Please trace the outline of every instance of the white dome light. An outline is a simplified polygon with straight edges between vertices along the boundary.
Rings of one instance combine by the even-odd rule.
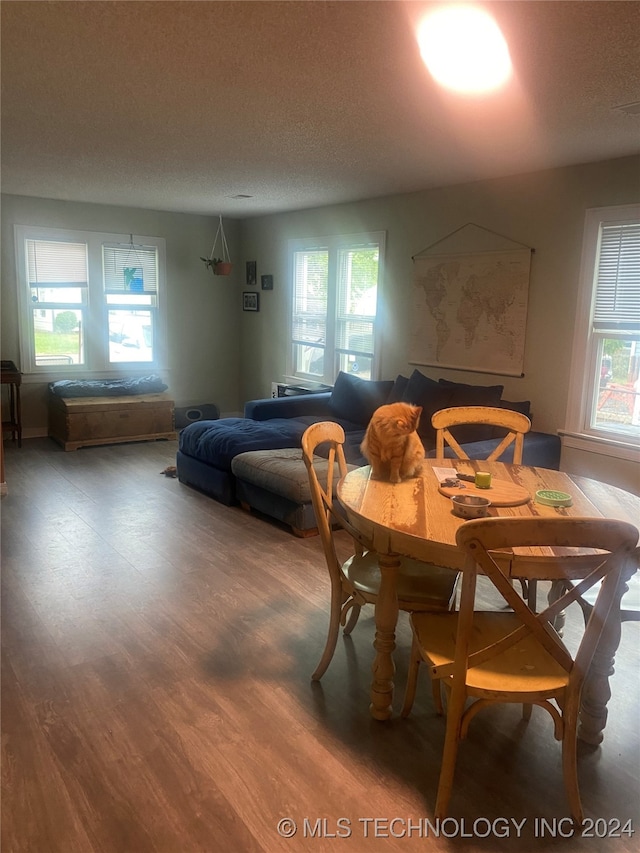
[[[492,90],[504,84],[511,75],[512,67],[507,44],[499,28],[491,16],[481,9],[470,6],[452,6],[441,8],[425,17],[418,27],[417,37],[422,58],[433,77],[444,86],[459,92],[480,93]]]

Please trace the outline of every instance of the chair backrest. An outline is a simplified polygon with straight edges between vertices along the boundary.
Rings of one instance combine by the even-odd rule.
[[[467,522],[458,529],[455,541],[467,554],[462,585],[456,663],[467,668],[483,663],[530,635],[569,675],[569,686],[579,690],[590,665],[597,644],[612,607],[619,608],[622,583],[636,571],[636,549],[640,532],[628,522],[602,518],[487,518]],[[479,572],[489,577],[519,620],[520,625],[509,636],[467,655],[469,636],[473,619],[476,576]],[[534,574],[544,565],[544,577],[582,579],[540,613],[535,613],[513,588],[506,565],[516,559],[518,577]],[[598,596],[578,649],[573,658],[552,626],[557,614],[595,585],[599,585]],[[499,552],[523,549],[507,555]]]
[[[436,459],[443,459],[445,443],[449,445],[459,459],[470,459],[467,454],[456,440],[450,431],[450,427],[473,424],[505,428],[507,432],[495,449],[487,456],[487,461],[497,461],[508,446],[515,442],[513,457],[514,464],[521,464],[523,451],[524,435],[531,429],[531,421],[526,415],[505,408],[476,406],[468,407],[443,408],[432,415],[432,425],[436,431]]]
[[[345,437],[344,429],[336,422],[319,422],[308,427],[303,434],[301,441],[303,457],[308,474],[311,496],[318,529],[330,574],[339,573],[340,566],[333,537],[333,526],[338,522],[354,539],[354,550],[361,554],[363,550],[361,538],[334,505],[334,489],[339,479],[347,474],[348,470],[343,448]],[[320,444],[328,445],[328,456],[326,466],[326,475],[321,480],[316,469],[318,462],[315,452]]]

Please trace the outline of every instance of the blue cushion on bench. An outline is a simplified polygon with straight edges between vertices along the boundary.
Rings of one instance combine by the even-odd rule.
[[[164,392],[168,387],[159,376],[150,375],[145,377],[96,380],[61,380],[49,383],[49,390],[57,396],[68,398],[95,396],[112,396],[143,395]]]

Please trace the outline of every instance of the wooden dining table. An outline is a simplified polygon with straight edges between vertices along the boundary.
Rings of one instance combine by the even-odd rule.
[[[453,514],[450,490],[442,485],[443,469],[450,468],[462,474],[473,475],[478,471],[491,473],[491,488],[482,491],[490,500],[495,496],[497,504],[489,506],[488,515],[502,517],[606,517],[624,520],[638,526],[640,522],[640,497],[599,481],[550,469],[475,460],[425,459],[421,475],[397,484],[372,479],[370,465],[351,470],[337,485],[337,496],[350,523],[378,553],[381,576],[380,590],[375,605],[376,632],[374,642],[375,656],[371,689],[371,715],[383,721],[392,715],[395,667],[393,659],[398,611],[396,581],[401,555],[455,570],[462,570],[465,558],[456,545],[456,531],[466,520]],[[609,678],[621,634],[620,620],[614,616],[608,622],[595,655],[583,691],[579,735],[582,740],[595,744],[602,742],[610,694]],[[547,549],[520,549],[508,558],[510,577],[552,581],[551,589],[563,582],[562,562],[547,559],[553,554]],[[536,494],[540,489],[570,494],[572,504],[560,507],[537,503]],[[477,493],[473,484],[463,482],[459,492]]]

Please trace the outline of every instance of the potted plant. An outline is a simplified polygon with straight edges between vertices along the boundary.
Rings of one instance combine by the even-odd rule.
[[[210,256],[207,258],[201,256],[201,260],[204,262],[206,267],[211,269],[214,275],[221,275],[225,276],[230,274],[232,270],[232,266],[222,222],[222,216],[220,216],[218,228]],[[219,238],[221,242],[222,257],[214,257],[214,253]]]
[[[232,269],[232,265],[230,261],[226,261],[221,258],[210,258],[200,257],[207,267],[211,267],[214,275],[229,275]]]

